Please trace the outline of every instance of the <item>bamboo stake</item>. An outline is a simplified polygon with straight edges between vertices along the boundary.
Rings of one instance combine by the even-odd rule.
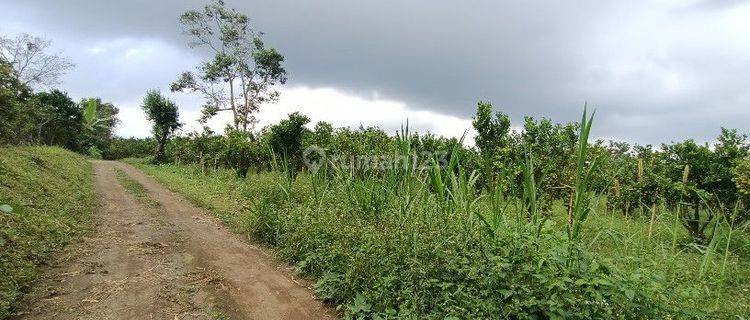
[[[643,168],[643,159],[639,157],[638,160],[638,175],[637,179],[638,183],[641,183],[643,179],[643,173],[644,175]],[[640,216],[643,216],[643,207],[641,203],[639,201],[639,206]]]
[[[573,212],[572,214],[573,205],[574,193],[571,193],[569,200],[568,209],[568,222],[569,226],[572,226],[573,222]]]
[[[651,239],[653,232],[653,227],[655,222],[656,216],[656,201],[654,201],[654,203],[652,205],[652,212],[649,226],[648,235],[649,240]]]
[[[639,183],[642,182],[643,174],[643,160],[642,158],[638,158],[638,181]]]

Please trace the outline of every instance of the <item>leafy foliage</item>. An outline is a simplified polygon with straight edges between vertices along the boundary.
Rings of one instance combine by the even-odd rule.
[[[100,98],[86,98],[81,100],[78,107],[83,110],[84,128],[81,135],[78,139],[80,145],[83,150],[87,150],[93,146],[100,150],[106,150],[110,141],[114,138],[114,128],[119,122],[117,116],[120,110],[112,104],[107,102],[103,102]]]
[[[278,124],[269,127],[267,137],[269,146],[276,156],[276,158],[288,162],[288,174],[294,176],[302,167],[303,163],[302,159],[303,145],[304,140],[309,130],[304,127],[311,120],[306,116],[302,115],[295,111]]]
[[[30,117],[28,111],[28,102],[31,96],[31,89],[20,81],[17,76],[10,63],[0,58],[0,120],[3,124],[0,128],[0,144],[7,144],[14,143],[24,140],[31,140],[34,132],[33,121]]]
[[[174,102],[164,97],[157,90],[149,90],[145,96],[141,107],[146,114],[148,120],[152,122],[152,132],[157,144],[153,161],[156,163],[161,163],[166,161],[165,148],[168,141],[175,131],[183,125],[179,121],[178,108]]]
[[[750,195],[750,159],[741,159],[738,163],[733,172],[734,176],[733,179],[740,194],[746,196]]]
[[[49,92],[40,92],[35,94],[32,99],[32,102],[39,118],[36,141],[49,145],[57,145],[65,147],[72,150],[80,149],[79,138],[83,130],[81,108],[65,93],[58,90],[53,90]]]
[[[201,63],[197,75],[191,72],[185,72],[171,86],[172,91],[186,91],[202,93],[206,101],[203,110],[203,122],[223,111],[232,111],[234,129],[246,132],[253,129],[256,121],[254,115],[263,103],[276,102],[279,94],[275,86],[286,83],[286,72],[282,65],[284,58],[276,49],[266,47],[262,39],[262,33],[253,29],[246,15],[225,6],[224,1],[216,0],[200,10],[191,10],[184,13],[180,18],[184,33],[191,38],[189,46],[205,48],[213,54],[212,58]]]
[[[261,150],[261,145],[256,141],[254,136],[250,133],[230,129],[227,133],[223,150],[224,150],[224,156],[230,167],[234,168],[238,177],[246,177],[251,166],[260,162],[258,158],[260,154],[265,153],[265,151]]]
[[[103,158],[109,160],[115,160],[127,158],[145,158],[153,155],[154,151],[156,148],[156,141],[152,138],[125,138],[115,137],[110,142],[107,149],[103,150]]]
[[[45,92],[33,93],[29,87],[23,84],[10,64],[0,58],[0,119],[4,125],[0,128],[0,144],[43,144],[60,146],[83,153],[93,146],[99,149],[106,149],[107,144],[112,137],[113,128],[118,122],[116,118],[118,111],[114,106],[108,103],[104,103],[98,98],[84,99],[80,103],[76,103],[64,92],[55,89]]]
[[[42,38],[21,34],[14,38],[0,35],[0,121],[3,125],[0,129],[0,144],[22,145],[33,144],[58,145],[82,153],[88,153],[92,150],[105,150],[113,135],[113,130],[118,122],[117,117],[118,109],[111,104],[102,102],[100,98],[87,98],[76,104],[65,92],[55,89],[34,93],[31,87],[40,88],[58,84],[60,77],[74,66],[67,58],[46,52],[51,42]]]
[[[512,151],[513,140],[510,129],[510,118],[505,114],[497,111],[492,118],[492,104],[487,102],[479,102],[477,106],[477,112],[473,122],[473,125],[478,134],[475,139],[476,146],[479,150],[483,160],[484,176],[488,179],[497,179],[498,174],[501,178],[501,185],[509,185],[511,180],[507,180],[520,173],[508,165],[513,160]],[[493,181],[486,181],[487,186]]]

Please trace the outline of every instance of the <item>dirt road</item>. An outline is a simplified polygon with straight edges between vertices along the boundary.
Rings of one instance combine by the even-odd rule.
[[[308,319],[334,319],[335,315],[313,296],[306,283],[295,279],[269,256],[224,228],[208,214],[128,165],[115,162],[98,161],[94,163],[97,190],[100,200],[100,207],[92,222],[96,229],[80,242],[69,246],[45,271],[23,303],[17,319]],[[147,206],[141,203],[120,184],[115,175],[116,167],[145,187],[150,197],[158,202],[158,206]]]

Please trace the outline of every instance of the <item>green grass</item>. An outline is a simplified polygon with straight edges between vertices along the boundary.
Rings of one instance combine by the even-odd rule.
[[[630,273],[647,271],[662,278],[661,284],[668,298],[666,302],[674,308],[680,308],[699,317],[709,315],[720,318],[730,318],[750,315],[750,237],[746,230],[734,234],[728,252],[723,251],[726,247],[726,234],[720,234],[717,247],[706,254],[705,248],[695,246],[686,230],[678,222],[675,226],[675,216],[672,212],[660,211],[654,223],[652,237],[648,237],[650,221],[649,217],[626,218],[618,214],[608,214],[600,213],[591,217],[592,221],[586,227],[588,249],[601,257],[614,268]],[[728,260],[724,265],[725,252]]]
[[[96,205],[91,164],[82,156],[59,148],[49,147],[12,147],[0,149],[0,204],[9,204],[14,211],[7,213],[0,212],[0,291],[0,318],[6,318],[10,313],[15,303],[35,277],[39,266],[47,261],[51,254],[88,229],[90,217]]]
[[[214,310],[209,310],[208,313],[211,318],[218,320],[231,320],[231,317],[220,311]]]
[[[553,317],[576,318],[734,318],[750,314],[750,262],[747,231],[734,232],[727,265],[723,268],[724,252],[716,251],[707,255],[688,244],[689,236],[668,212],[658,214],[649,238],[649,218],[628,218],[594,209],[580,228],[580,245],[569,246],[566,234],[567,213],[559,203],[537,236],[538,227],[517,221],[519,207],[507,198],[504,212],[499,213],[492,196],[484,196],[475,202],[462,200],[472,212],[481,214],[485,221],[495,221],[495,234],[486,233],[480,223],[460,205],[446,206],[417,181],[397,183],[386,178],[338,179],[319,179],[308,174],[301,175],[289,190],[280,173],[251,174],[245,179],[237,179],[232,171],[220,170],[203,175],[198,167],[187,165],[153,165],[131,161],[148,174],[217,216],[234,230],[273,248],[279,257],[295,265],[300,273],[317,279],[316,291],[321,298],[338,306],[348,317],[419,318]],[[581,252],[570,256],[569,247]]]
[[[143,185],[127,176],[127,174],[123,171],[121,169],[115,168],[116,177],[122,186],[130,193],[142,204],[150,208],[156,208],[160,207],[160,203],[151,197],[148,192]]]

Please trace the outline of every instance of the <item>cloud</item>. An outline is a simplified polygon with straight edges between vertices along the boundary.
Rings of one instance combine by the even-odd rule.
[[[260,126],[276,123],[290,113],[297,111],[310,117],[313,123],[320,121],[330,122],[338,127],[363,127],[376,126],[394,135],[403,126],[409,125],[410,130],[425,133],[429,132],[443,136],[460,138],[465,131],[471,129],[471,121],[463,118],[438,113],[428,110],[410,110],[404,102],[400,101],[377,98],[378,94],[374,94],[375,98],[367,99],[331,88],[320,88],[296,87],[283,91],[279,104],[266,106],[259,114]]]
[[[349,127],[354,128],[376,126],[394,135],[403,125],[409,125],[411,131],[423,133],[428,132],[442,136],[459,138],[467,131],[466,143],[473,143],[474,132],[471,128],[471,120],[437,113],[427,110],[409,110],[404,102],[377,98],[367,99],[331,88],[292,87],[283,89],[280,101],[276,104],[264,106],[258,114],[258,128],[273,124],[287,117],[290,113],[299,112],[311,118],[311,122],[308,127],[313,128],[318,121],[325,121],[331,123],[336,127]],[[150,126],[139,107],[138,100],[120,103],[120,118],[124,124],[117,128],[116,133],[121,136],[145,137],[150,135]],[[202,130],[203,125],[199,124],[200,112],[191,108],[181,108],[181,120],[185,125],[182,129],[182,133]],[[223,132],[226,125],[231,123],[231,113],[225,112],[211,119],[207,125],[215,132]],[[199,99],[187,94],[172,94],[171,98],[176,100],[179,106],[191,103],[199,103]]]
[[[750,82],[745,70],[750,69],[750,38],[744,36],[750,28],[750,5],[745,1],[667,1],[578,1],[575,5],[558,1],[527,2],[517,1],[386,1],[368,2],[341,0],[257,1],[227,1],[229,5],[248,13],[257,27],[266,32],[267,43],[277,47],[285,56],[290,75],[289,92],[303,88],[327,88],[345,96],[370,101],[375,91],[379,101],[400,103],[400,108],[387,109],[390,117],[428,123],[437,130],[453,132],[453,119],[470,120],[478,99],[490,100],[519,124],[524,115],[549,117],[558,121],[576,121],[585,101],[598,108],[593,134],[648,143],[692,138],[711,141],[721,126],[747,128],[750,124],[747,88]],[[186,9],[199,7],[204,1],[87,1],[1,0],[0,30],[25,30],[53,38],[79,66],[64,85],[77,95],[100,95],[109,100],[124,101],[140,98],[147,88],[166,87],[183,70],[188,70],[198,62],[200,53],[187,48],[176,19]],[[351,117],[345,122],[369,121],[366,109],[344,113]],[[297,101],[298,107],[315,114],[318,107],[305,101]],[[201,102],[186,103],[184,113],[197,112]],[[338,99],[337,95],[318,93],[314,96]],[[352,108],[368,108],[369,104],[352,104]],[[446,118],[428,118],[435,114]]]

